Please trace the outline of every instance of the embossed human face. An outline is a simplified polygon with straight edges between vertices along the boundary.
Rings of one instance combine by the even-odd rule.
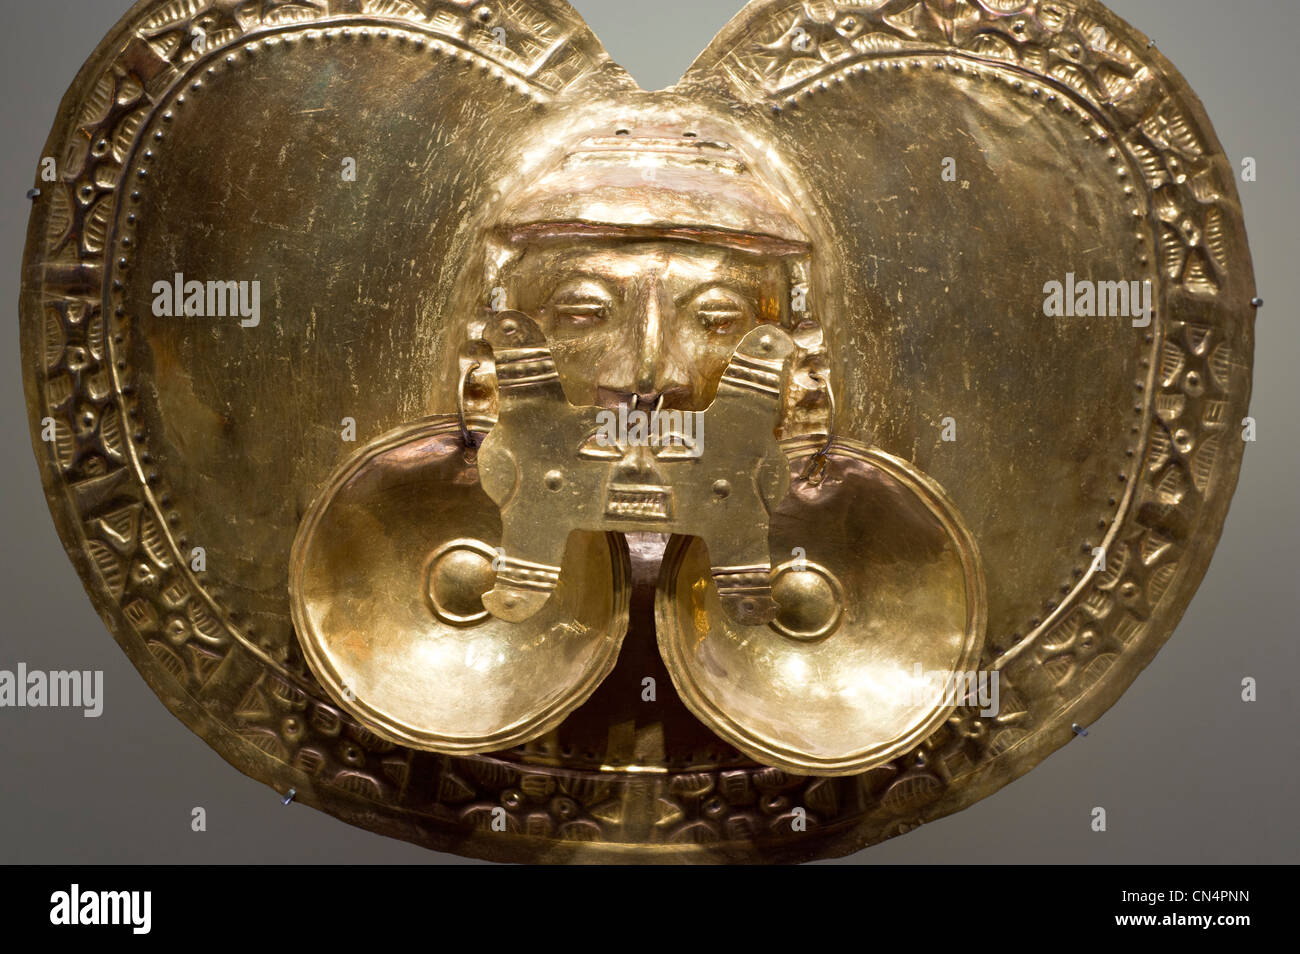
[[[579,243],[546,243],[528,247],[500,276],[511,306],[533,317],[547,334],[566,393],[574,403],[610,406],[634,400],[650,405],[663,398],[665,407],[700,410],[712,401],[721,375],[741,338],[759,323],[783,321],[788,293],[785,271],[778,261],[726,248],[678,241],[586,241]]]

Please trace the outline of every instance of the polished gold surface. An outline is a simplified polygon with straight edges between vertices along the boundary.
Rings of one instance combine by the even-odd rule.
[[[768,513],[787,495],[786,461],[773,436],[787,363],[795,344],[778,326],[758,326],[745,335],[723,372],[708,410],[688,414],[651,410],[619,413],[568,404],[551,353],[538,326],[520,312],[503,312],[489,321],[485,339],[492,346],[498,379],[499,417],[482,445],[479,464],[483,489],[501,507],[502,549],[494,587],[482,601],[501,620],[527,620],[547,604],[562,573],[557,561],[572,530],[692,534],[707,546],[716,592],[730,618],[747,623],[767,623],[777,612],[771,596]]]
[[[781,611],[771,625],[737,625],[721,610],[699,542],[679,536],[668,548],[657,593],[656,618],[659,646],[678,691],[689,708],[757,762],[811,775],[850,775],[874,769],[912,748],[952,714],[959,700],[954,679],[926,677],[973,672],[985,632],[984,572],[973,541],[939,487],[905,462],[842,439],[831,445],[822,474],[815,483],[798,478],[822,442],[787,444],[793,490],[771,516],[772,551],[796,555],[777,572],[773,591]]]
[[[1235,485],[1250,394],[1255,286],[1231,168],[1194,93],[1147,38],[1093,0],[968,3],[755,0],[721,31],[674,88],[640,91],[563,0],[329,0],[271,5],[211,0],[139,0],[93,54],[66,97],[46,148],[59,170],[33,203],[21,301],[25,386],[36,455],[57,529],[107,627],[167,706],[242,771],[353,823],[437,848],[500,860],[794,861],[847,853],[967,806],[1032,768],[1113,703],[1171,634],[1208,565]],[[462,439],[455,412],[485,432],[501,411],[495,355],[481,339],[493,315],[514,309],[538,324],[571,405],[688,411],[709,408],[736,345],[758,325],[778,326],[794,343],[771,435],[808,450],[831,433],[909,489],[881,517],[898,518],[915,499],[942,500],[944,536],[977,547],[984,568],[986,636],[971,669],[999,675],[999,711],[961,705],[933,725],[874,708],[840,736],[810,729],[812,710],[771,682],[726,689],[732,729],[678,694],[658,649],[653,601],[665,538],[631,533],[627,635],[611,671],[565,719],[517,746],[461,757],[394,742],[457,691],[386,711],[434,672],[402,661],[413,648],[353,616],[352,666],[387,672],[364,702],[312,659],[312,622],[291,612],[291,551],[309,513],[340,534],[384,497],[315,509],[370,442],[442,414],[428,466]],[[478,609],[492,571],[494,500],[469,483],[384,512],[373,533],[338,537],[317,609],[356,593],[455,644],[507,625]],[[889,534],[818,552],[856,519],[840,503],[800,519],[827,530],[808,543],[772,533],[774,620],[757,631],[783,649],[836,663],[803,687],[811,699],[860,662],[864,614],[896,623],[893,667],[961,656],[951,621],[931,629],[929,595],[958,592],[925,572],[885,610],[866,581]],[[1151,282],[1150,322],[1088,309],[1045,315],[1047,284]],[[541,686],[530,671],[500,689],[539,719],[581,699],[608,643],[575,640],[568,685]],[[186,283],[256,283],[261,308],[186,309]],[[902,746],[869,771],[837,776],[806,756],[857,759]],[[752,703],[766,693],[791,709],[784,731]],[[672,567],[699,574],[700,546],[675,543]],[[619,562],[596,535],[566,559]],[[718,616],[706,584],[698,632],[714,634]],[[456,494],[486,507],[463,527]],[[577,585],[617,593],[618,571]]]
[[[291,557],[290,586],[294,622],[311,671],[339,705],[378,734],[402,744],[454,753],[493,751],[536,737],[554,727],[587,698],[613,667],[626,630],[630,581],[625,547],[615,535],[581,533],[562,539],[563,576],[544,611],[514,625],[489,617],[482,597],[493,585],[501,528],[496,508],[480,489],[474,452],[463,444],[457,422],[437,417],[387,434],[346,463],[304,520]]]

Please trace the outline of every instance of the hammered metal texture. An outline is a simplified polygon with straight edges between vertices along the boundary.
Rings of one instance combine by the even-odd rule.
[[[894,0],[864,3],[758,0],[739,12],[673,89],[643,93],[609,58],[575,12],[559,0],[313,0],[140,0],[92,55],[65,98],[44,154],[58,157],[60,179],[34,202],[24,265],[20,328],[34,448],[59,534],[108,628],[166,706],[242,772],[356,825],[442,850],[511,861],[799,861],[848,853],[965,807],[1029,770],[1111,705],[1168,639],[1208,566],[1236,482],[1251,381],[1254,282],[1231,168],[1194,93],[1148,39],[1092,0]],[[990,717],[964,706],[910,750],[863,774],[822,778],[760,765],[716,736],[678,699],[656,648],[653,613],[657,542],[632,538],[629,631],[613,671],[561,725],[517,749],[464,757],[416,751],[383,737],[343,710],[314,679],[298,647],[289,608],[290,549],[301,518],[355,448],[427,415],[455,413],[461,347],[493,297],[491,228],[562,156],[561,146],[647,126],[731,143],[780,190],[808,245],[805,288],[817,329],[804,337],[778,436],[798,439],[828,426],[815,375],[829,375],[842,398],[836,432],[904,461],[943,488],[984,558],[988,635],[977,667],[1000,672],[1002,710]],[[1043,285],[1071,274],[1103,281],[1152,281],[1157,296],[1152,323],[1043,317]],[[156,281],[262,280],[262,323],[153,317]],[[575,350],[565,389],[598,388]],[[496,394],[471,381],[471,412],[491,417]],[[642,701],[643,679],[658,681],[657,702]],[[193,548],[205,548],[206,570],[192,570]],[[355,182],[339,175],[346,158],[357,160]],[[728,204],[726,215],[767,215]]]

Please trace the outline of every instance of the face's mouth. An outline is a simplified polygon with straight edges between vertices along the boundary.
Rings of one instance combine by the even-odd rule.
[[[621,484],[612,481],[606,489],[605,514],[606,518],[645,521],[671,521],[673,517],[673,493],[671,488],[647,484]]]

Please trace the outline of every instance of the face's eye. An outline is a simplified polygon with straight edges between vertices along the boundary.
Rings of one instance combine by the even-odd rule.
[[[558,325],[571,328],[586,328],[599,324],[607,319],[614,303],[614,297],[604,283],[592,278],[577,278],[562,282],[551,295],[543,309],[553,315]]]
[[[701,326],[708,332],[721,335],[729,334],[748,327],[752,322],[752,307],[746,298],[733,290],[722,287],[715,287],[707,290],[696,297],[691,306]]]

